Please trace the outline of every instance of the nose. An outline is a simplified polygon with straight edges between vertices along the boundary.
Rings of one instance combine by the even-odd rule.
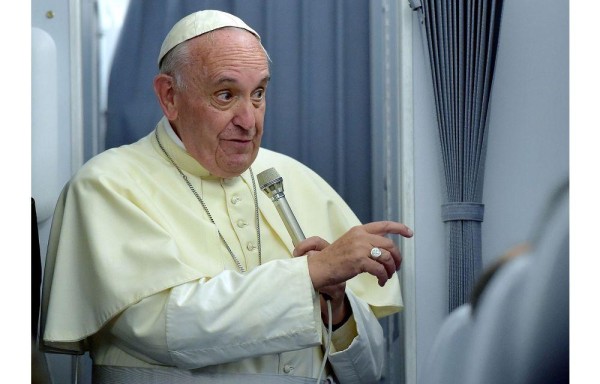
[[[256,119],[255,114],[256,112],[256,108],[250,100],[246,100],[242,99],[238,103],[235,110],[235,114],[232,121],[235,125],[240,127],[246,130],[250,130],[255,127]]]

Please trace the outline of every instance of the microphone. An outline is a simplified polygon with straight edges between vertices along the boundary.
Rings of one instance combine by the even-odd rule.
[[[272,200],[287,230],[291,237],[293,245],[295,246],[301,241],[305,239],[305,237],[285,197],[282,177],[278,173],[274,168],[270,168],[258,173],[257,178],[261,190]]]
[[[263,171],[256,176],[261,189],[274,203],[281,218],[284,223],[286,228],[292,239],[293,246],[297,246],[300,241],[306,239],[285,197],[282,178],[273,167]],[[320,383],[329,354],[331,345],[332,321],[331,297],[325,293],[321,293],[326,300],[329,320],[326,347],[324,356],[317,382]]]

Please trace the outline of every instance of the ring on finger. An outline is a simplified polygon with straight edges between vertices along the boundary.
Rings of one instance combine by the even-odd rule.
[[[370,256],[372,259],[377,260],[382,254],[381,250],[377,247],[373,247],[370,252]]]

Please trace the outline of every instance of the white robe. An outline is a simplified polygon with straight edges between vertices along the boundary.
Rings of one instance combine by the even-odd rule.
[[[167,136],[163,118],[157,129],[162,144],[204,199],[216,223],[212,224],[196,198],[160,149],[153,132],[136,143],[107,151],[87,162],[64,190],[54,216],[47,260],[55,260],[54,269],[48,268],[44,287],[45,315],[43,321],[45,346],[78,350],[84,341],[90,341],[95,364],[142,366],[175,366],[186,369],[200,368],[219,371],[264,372],[314,376],[322,358],[320,344],[323,338],[318,296],[312,287],[305,258],[292,258],[293,245],[272,202],[258,189],[257,197],[260,213],[262,265],[258,265],[258,243],[254,221],[253,187],[249,171],[230,179],[221,179],[211,175]],[[262,148],[252,166],[255,175],[267,168],[275,166],[284,179],[286,197],[307,237],[317,235],[331,242],[360,222],[335,191],[314,172],[291,158]],[[398,278],[393,278],[382,288],[373,276],[362,274],[349,281],[347,287],[354,314],[351,324],[358,336],[343,343],[345,351],[334,351],[330,361],[337,375],[336,363],[346,371],[355,369],[376,371],[381,362],[370,362],[382,347],[381,329],[376,319],[398,311],[402,306]],[[217,227],[236,256],[249,272],[241,273],[218,235]]]

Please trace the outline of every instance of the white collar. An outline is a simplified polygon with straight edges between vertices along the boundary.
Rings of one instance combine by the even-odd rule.
[[[167,119],[164,119],[165,121],[164,127],[166,132],[173,142],[174,142],[180,147],[185,150],[186,149],[184,144],[175,132]]]

